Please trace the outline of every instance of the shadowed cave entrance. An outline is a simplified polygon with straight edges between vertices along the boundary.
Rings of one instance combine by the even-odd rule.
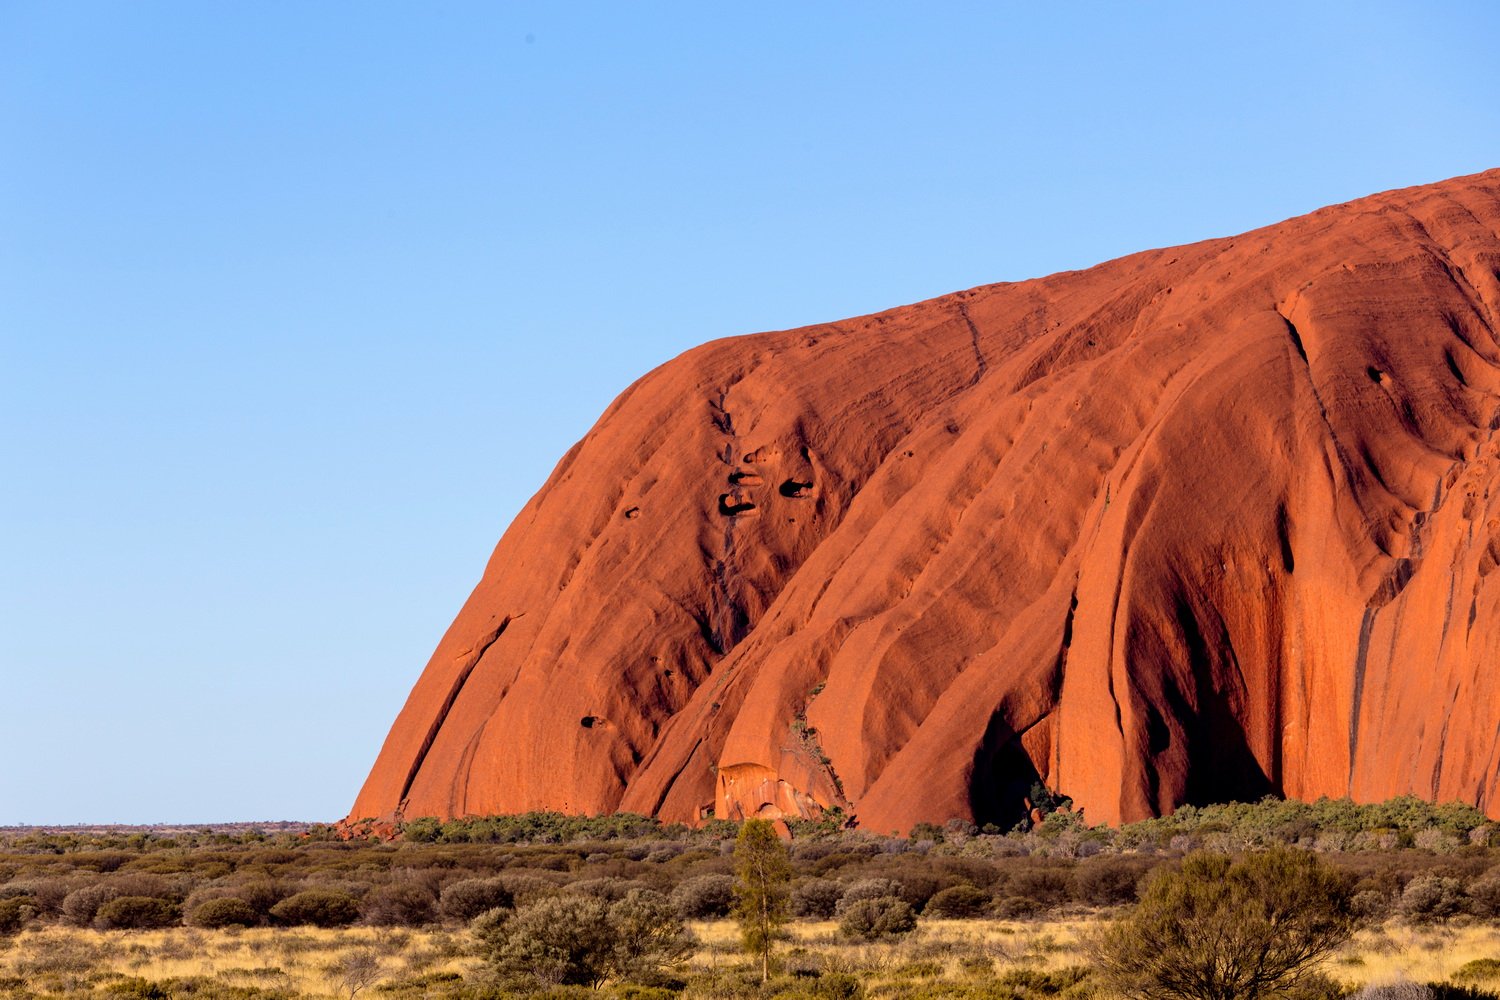
[[[1027,798],[1034,784],[1042,782],[1041,776],[1021,743],[1020,734],[1014,733],[997,717],[992,719],[977,751],[969,785],[969,799],[974,823],[982,827],[990,824],[1008,832],[1028,816]]]
[[[1160,781],[1160,762],[1169,756],[1174,733],[1183,741],[1186,777],[1170,805],[1188,804],[1198,806],[1228,802],[1255,802],[1268,795],[1283,794],[1273,775],[1277,768],[1265,766],[1251,747],[1245,725],[1247,693],[1243,682],[1246,672],[1238,661],[1227,627],[1217,612],[1197,609],[1187,596],[1178,596],[1175,611],[1194,686],[1191,699],[1174,685],[1166,685],[1163,696],[1166,717],[1178,720],[1176,728],[1168,723],[1156,705],[1148,707],[1147,726],[1153,781]],[[1153,789],[1159,802],[1161,791]]]

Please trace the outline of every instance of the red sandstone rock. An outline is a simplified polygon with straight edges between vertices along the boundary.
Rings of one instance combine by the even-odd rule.
[[[850,321],[707,343],[643,377],[615,402],[513,523],[400,713],[351,816],[447,816],[549,809],[580,813],[626,810],[690,822],[709,816],[798,816],[838,804],[881,832],[954,817],[1010,823],[1035,779],[1074,798],[1092,821],[1138,820],[1185,803],[1278,794],[1379,800],[1401,793],[1472,802],[1499,817],[1500,586],[1490,581],[1500,550],[1500,170],[1359,200],[1240,236],[1147,253],[1034,281],[988,286]]]

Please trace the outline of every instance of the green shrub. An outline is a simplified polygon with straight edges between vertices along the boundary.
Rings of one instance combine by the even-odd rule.
[[[104,903],[97,909],[94,925],[101,929],[146,929],[170,926],[178,922],[179,912],[177,905],[169,900],[147,896],[119,896]]]
[[[1414,922],[1424,922],[1445,920],[1461,911],[1466,903],[1462,885],[1456,878],[1434,875],[1421,875],[1411,880],[1403,891],[1397,905],[1397,910],[1401,915]]]
[[[1445,983],[1429,983],[1427,987],[1432,1000],[1497,1000],[1497,994],[1490,991],[1481,990],[1475,987]]]
[[[1459,981],[1472,980],[1500,980],[1500,959],[1492,958],[1481,958],[1467,962],[1453,973],[1452,978]]]
[[[401,828],[401,839],[411,843],[431,843],[437,841],[442,829],[442,822],[435,817],[419,817],[408,822]]]
[[[1252,1000],[1285,994],[1314,973],[1319,962],[1350,938],[1356,922],[1350,910],[1350,879],[1308,853],[1278,848],[1236,860],[1207,852],[1187,856],[1178,871],[1160,869],[1149,881],[1139,903],[1094,939],[1091,950],[1108,986],[1115,991],[1144,1000]]]
[[[440,909],[444,917],[466,923],[491,909],[510,909],[513,905],[513,895],[501,878],[476,878],[456,881],[444,887],[440,896]]]
[[[992,901],[990,894],[971,885],[955,885],[940,891],[931,897],[924,911],[925,915],[939,918],[958,919],[968,919],[982,916],[989,907]]]
[[[901,887],[894,879],[880,877],[868,877],[856,880],[846,886],[836,908],[836,914],[842,916],[850,907],[867,900],[890,897],[901,898]]]
[[[1079,901],[1093,906],[1106,907],[1134,902],[1137,897],[1137,887],[1144,870],[1143,863],[1134,859],[1111,857],[1097,857],[1080,864],[1073,874],[1073,896]]]
[[[346,893],[333,890],[312,889],[297,893],[278,902],[270,910],[271,915],[280,923],[294,925],[310,924],[321,927],[331,927],[344,926],[352,923],[360,916],[358,900]]]
[[[671,894],[671,900],[682,919],[710,919],[727,917],[733,907],[735,882],[732,876],[718,874],[707,874],[688,879],[675,887]]]
[[[100,882],[84,886],[68,893],[61,903],[62,914],[67,921],[75,926],[86,927],[92,925],[99,909],[104,903],[118,896],[119,892],[107,883]]]
[[[1470,906],[1473,912],[1480,916],[1491,917],[1500,916],[1500,868],[1492,868],[1469,885],[1466,890],[1470,900]]]
[[[360,913],[366,923],[377,926],[400,926],[413,927],[433,922],[437,915],[437,900],[429,889],[416,883],[403,881],[380,886],[372,890],[359,903]]]
[[[625,898],[630,892],[646,888],[642,883],[634,880],[610,876],[605,876],[574,881],[566,886],[567,891],[579,894],[593,896],[611,902]]]
[[[236,897],[222,897],[205,901],[190,911],[187,922],[193,926],[210,929],[237,926],[251,927],[260,923],[260,914],[244,900]]]
[[[505,889],[511,893],[514,904],[519,907],[559,893],[561,890],[557,883],[547,878],[533,873],[517,872],[507,872],[499,876]]]
[[[572,894],[547,897],[521,907],[512,915],[496,909],[476,920],[473,929],[481,954],[497,972],[514,975],[528,975],[545,984],[598,986],[610,979],[645,976],[690,955],[693,945],[669,901],[658,893],[637,891],[612,905],[596,897]]]
[[[908,933],[916,927],[916,915],[910,904],[894,896],[886,896],[859,900],[844,907],[840,918],[839,929],[844,936],[871,940]]]
[[[790,900],[791,911],[794,916],[817,919],[829,919],[835,915],[837,906],[843,896],[844,890],[842,884],[832,879],[818,878],[807,878],[796,881],[792,886]]]
[[[0,899],[0,936],[16,934],[36,915],[37,909],[29,896],[19,896]]]

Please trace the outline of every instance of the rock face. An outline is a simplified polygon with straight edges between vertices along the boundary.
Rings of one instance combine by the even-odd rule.
[[[350,817],[630,811],[676,820],[807,815],[836,804],[878,832],[954,817],[1010,824],[1034,779],[1072,796],[1091,821],[1131,821],[1189,804],[1264,795],[1459,798],[1500,816],[1500,576],[1500,304],[1500,170],[1352,202],[1240,236],[1145,253],[1040,280],[988,286],[850,321],[710,342],[649,373],[621,395],[512,524],[398,716]]]

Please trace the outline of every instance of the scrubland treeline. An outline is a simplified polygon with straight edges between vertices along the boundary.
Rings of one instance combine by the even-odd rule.
[[[150,833],[0,832],[0,932],[13,950],[65,931],[123,933],[185,927],[201,932],[261,933],[296,928],[369,928],[368,933],[431,933],[452,956],[479,954],[516,913],[544,923],[594,914],[603,935],[612,935],[607,918],[666,928],[678,921],[726,921],[735,905],[734,823],[691,829],[627,815],[592,818],[528,814],[451,821],[415,818],[392,840],[344,839],[332,828],[316,827],[301,833],[203,830]],[[1077,813],[1056,811],[1029,830],[1004,833],[954,821],[896,837],[843,828],[841,817],[794,825],[787,890],[792,922],[833,921],[842,939],[873,941],[942,922],[1093,920],[1135,902],[1156,868],[1176,869],[1191,851],[1234,855],[1287,846],[1314,854],[1346,882],[1350,911],[1364,922],[1439,926],[1500,920],[1500,829],[1472,808],[1403,798],[1376,805],[1274,801],[1195,808],[1117,829],[1088,827]],[[715,992],[680,976],[610,987],[662,995],[777,995],[853,995],[865,989],[859,980],[807,965],[791,947],[766,986],[746,972],[732,990],[715,966]],[[1099,989],[1081,964],[1071,970],[982,978],[961,988],[882,991],[888,995],[1091,996]],[[165,993],[149,979],[105,977],[98,990],[251,998],[301,995],[270,987],[181,980]],[[404,987],[415,996],[497,996],[515,982],[479,984],[459,976]],[[13,996],[41,997],[60,993],[16,975],[0,983]],[[676,946],[679,958],[692,952],[684,937]]]

